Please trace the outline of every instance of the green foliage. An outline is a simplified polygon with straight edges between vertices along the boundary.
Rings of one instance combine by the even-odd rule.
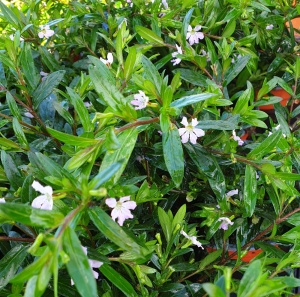
[[[223,0],[189,1],[164,0],[50,1],[0,1],[0,97],[0,141],[1,151],[0,174],[0,297],[74,296],[207,296],[220,297],[235,294],[239,297],[290,296],[300,282],[294,275],[294,269],[299,267],[299,244],[300,224],[299,191],[300,169],[299,114],[300,64],[297,28],[292,27],[293,20],[300,12],[299,4],[294,1],[227,1]],[[283,90],[286,101],[277,93]]]

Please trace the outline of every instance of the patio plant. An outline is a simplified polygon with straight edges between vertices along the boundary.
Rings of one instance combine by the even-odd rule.
[[[0,245],[0,296],[107,296],[240,296],[291,296],[300,285],[300,280],[294,276],[294,269],[299,267],[300,206],[299,201],[300,155],[298,107],[300,66],[299,46],[291,28],[284,25],[300,13],[300,5],[288,0],[237,1],[233,0],[93,1],[28,1],[1,2],[0,71],[1,118],[0,217],[1,228]],[[279,85],[292,96],[286,107],[280,104],[281,99],[269,93]],[[274,103],[275,112],[272,118],[257,107]],[[248,263],[242,259],[251,248],[262,252]],[[250,131],[248,140],[241,139],[246,130]]]

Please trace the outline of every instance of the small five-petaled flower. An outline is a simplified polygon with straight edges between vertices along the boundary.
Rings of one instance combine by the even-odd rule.
[[[39,38],[43,38],[45,37],[47,39],[52,36],[53,36],[55,32],[52,30],[51,30],[49,25],[42,25],[44,26],[40,26],[40,30],[41,30],[38,34]]]
[[[190,26],[189,24],[188,29],[186,36],[186,39],[189,39],[189,44],[191,45],[199,43],[199,40],[204,39],[204,34],[202,32],[198,32],[201,30],[201,26],[199,25],[198,25],[193,29],[191,25]]]
[[[145,94],[143,91],[139,90],[139,94],[135,94],[134,96],[134,100],[131,101],[131,104],[134,105],[136,110],[142,109],[146,107],[149,101],[149,99]]]
[[[226,217],[221,217],[217,220],[221,222],[221,226],[220,224],[219,229],[228,230],[228,226],[231,225],[235,224],[228,218]]]
[[[133,215],[132,215],[130,210],[134,210],[135,209],[137,205],[135,201],[130,201],[130,196],[126,196],[121,198],[118,202],[115,198],[110,198],[106,199],[105,203],[111,208],[113,208],[112,213],[111,211],[111,216],[114,221],[118,218],[118,225],[123,226],[124,221],[127,219],[133,218]]]
[[[186,128],[182,128],[178,129],[181,139],[182,143],[187,143],[189,140],[192,144],[196,144],[197,142],[197,138],[205,135],[205,133],[202,129],[196,128],[195,128],[198,123],[197,119],[192,119],[191,123],[188,123],[186,116],[185,118],[184,116],[181,122],[185,127]]]
[[[35,198],[32,202],[31,206],[35,208],[47,210],[52,210],[53,206],[53,196],[52,198],[53,191],[51,187],[49,186],[42,186],[39,182],[35,181],[31,184],[34,189],[42,194],[44,194]]]

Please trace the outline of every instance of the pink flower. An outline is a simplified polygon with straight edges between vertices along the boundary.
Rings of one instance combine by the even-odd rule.
[[[222,222],[219,228],[219,229],[228,230],[228,225],[232,225],[234,224],[229,218],[225,217],[221,217],[217,220]]]
[[[134,96],[134,100],[131,101],[131,104],[136,106],[135,109],[137,110],[142,109],[146,107],[149,101],[149,99],[145,94],[143,91],[139,90],[139,94],[135,94]]]
[[[197,138],[205,135],[205,133],[202,129],[196,128],[195,127],[198,123],[197,119],[192,119],[191,123],[189,123],[188,124],[186,116],[185,118],[184,116],[181,122],[185,127],[186,128],[182,128],[178,129],[181,139],[182,143],[187,143],[190,139],[190,141],[192,144],[196,144],[197,142]]]
[[[111,216],[114,221],[118,218],[118,225],[123,226],[124,221],[127,219],[133,218],[133,216],[130,211],[135,209],[137,205],[135,201],[130,201],[130,196],[126,196],[121,198],[118,202],[115,198],[110,198],[106,199],[105,203],[111,208],[113,208],[112,213],[111,211]]]
[[[226,194],[227,199],[228,198],[234,195],[237,195],[238,193],[238,189],[234,189],[236,190],[232,190],[227,193]]]
[[[189,39],[189,44],[192,45],[195,43],[198,44],[200,39],[204,39],[204,34],[201,32],[197,32],[201,30],[201,26],[199,25],[198,25],[193,29],[191,25],[188,26],[187,36],[186,34],[186,39]]]

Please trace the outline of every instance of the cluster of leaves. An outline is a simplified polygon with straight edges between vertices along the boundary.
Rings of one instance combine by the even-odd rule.
[[[299,101],[300,59],[291,20],[300,13],[300,6],[281,0],[236,1],[232,0],[104,1],[50,1],[17,1],[14,5],[1,1],[0,72],[0,144],[1,148],[0,191],[6,203],[0,203],[0,251],[3,256],[0,262],[0,296],[180,296],[208,296],[220,297],[235,293],[240,297],[253,296],[288,296],[300,283],[293,275],[295,267],[299,267],[299,183],[300,178]],[[120,226],[110,216],[105,199],[129,196],[137,205],[132,218]],[[31,203],[38,195],[32,186],[34,180],[53,188],[54,207],[50,210],[32,208]],[[189,126],[184,129],[201,129],[206,133],[194,143],[182,141],[179,131],[183,117],[197,120],[196,127]],[[270,94],[275,87],[282,87],[291,96],[287,106],[280,105],[281,98]],[[141,91],[149,99],[143,108],[137,110],[131,102]],[[190,43],[190,29],[200,25],[205,38]],[[261,253],[249,264],[242,261],[249,250],[260,249]],[[100,261],[99,278],[95,280],[91,260]],[[275,111],[269,115],[258,107],[274,104]],[[48,25],[55,34],[41,35],[42,25]],[[224,227],[222,221],[225,217],[231,224]],[[88,247],[87,256],[81,246]],[[244,132],[244,143],[240,141]]]

